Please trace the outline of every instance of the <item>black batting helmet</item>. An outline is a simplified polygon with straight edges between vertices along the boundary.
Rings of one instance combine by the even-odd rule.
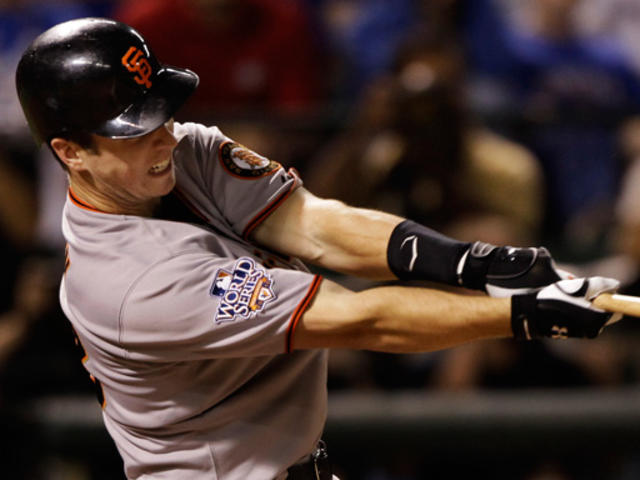
[[[38,143],[49,142],[52,138],[74,132],[91,133],[110,138],[129,138],[143,135],[161,126],[175,113],[197,87],[199,77],[191,71],[160,64],[140,34],[132,28],[120,22],[102,18],[82,18],[58,24],[37,37],[23,54],[16,71],[16,83],[19,99],[31,129]]]

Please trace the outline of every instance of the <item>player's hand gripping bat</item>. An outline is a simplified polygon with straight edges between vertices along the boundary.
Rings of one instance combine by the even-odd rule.
[[[604,327],[617,321],[623,316],[619,304],[620,300],[612,300],[620,283],[615,279],[603,277],[590,277],[562,280],[530,293],[520,294],[511,296],[512,314],[511,323],[514,336],[519,339],[532,339],[548,337],[555,338],[567,338],[571,337],[594,338],[601,332]],[[610,302],[607,308],[602,308],[601,302]],[[627,306],[629,302],[620,302]],[[640,303],[637,310],[640,312]],[[597,298],[601,298],[597,304]]]

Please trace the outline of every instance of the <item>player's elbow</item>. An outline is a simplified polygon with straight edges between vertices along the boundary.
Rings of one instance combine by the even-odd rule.
[[[304,229],[306,233],[306,242],[303,260],[312,264],[330,268],[335,267],[335,258],[340,250],[340,236],[345,234],[339,227],[338,221],[349,207],[341,201],[314,197],[306,202],[307,215],[302,216],[305,222]]]

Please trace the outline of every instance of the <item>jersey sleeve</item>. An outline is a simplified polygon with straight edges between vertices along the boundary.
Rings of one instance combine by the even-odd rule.
[[[306,272],[282,269],[267,269],[252,258],[225,259],[194,253],[181,255],[155,265],[136,281],[124,301],[120,316],[120,342],[133,358],[147,360],[178,361],[209,358],[225,358],[270,355],[290,352],[295,327],[316,293],[321,277]]]
[[[294,169],[287,170],[277,162],[267,158],[222,134],[216,127],[207,127],[197,124],[183,124],[179,126],[191,149],[186,155],[194,159],[197,169],[192,176],[199,183],[203,192],[235,232],[246,240],[254,229],[288,198],[291,193],[303,183]]]

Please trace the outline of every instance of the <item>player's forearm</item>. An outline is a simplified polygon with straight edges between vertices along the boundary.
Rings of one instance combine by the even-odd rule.
[[[316,348],[321,347],[363,349],[396,353],[433,351],[481,339],[512,336],[510,321],[511,310],[509,299],[498,299],[481,296],[460,295],[429,289],[405,287],[380,287],[353,294],[350,298],[337,296],[327,304],[331,311],[323,312],[322,304],[313,306],[305,315],[301,324],[296,331],[295,348]],[[342,302],[343,310],[336,313],[335,302]],[[321,293],[327,300],[327,291]]]
[[[331,270],[363,277],[384,280],[396,278],[389,268],[387,257],[387,251],[389,239],[393,230],[403,219],[397,216],[378,211],[350,207],[340,203],[336,202],[324,216],[313,226],[314,236],[319,244],[315,258],[309,260],[315,264]]]
[[[427,289],[392,287],[385,287],[364,292],[361,296],[363,302],[371,302],[377,310],[372,316],[371,327],[363,335],[362,341],[368,344],[370,349],[391,352],[413,352],[437,350],[480,339],[512,336],[510,324],[510,299],[495,299],[482,296],[468,296]]]
[[[339,201],[321,199],[300,188],[281,206],[264,221],[253,233],[253,240],[276,251],[302,259],[306,262],[339,272],[376,279],[395,279],[387,263],[387,250],[389,239],[393,230],[403,219],[383,212],[350,207]]]

